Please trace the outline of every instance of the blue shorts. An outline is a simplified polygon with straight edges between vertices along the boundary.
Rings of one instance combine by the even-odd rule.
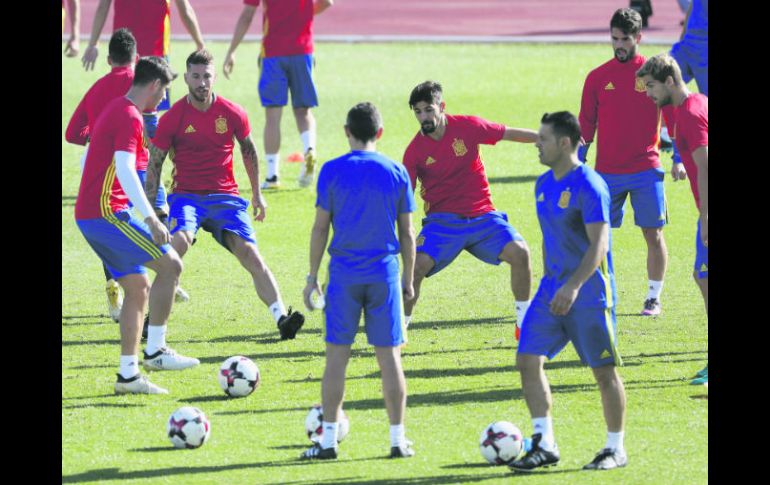
[[[667,221],[667,212],[663,181],[665,172],[662,168],[654,168],[633,174],[612,174],[600,173],[601,177],[607,182],[611,197],[610,219],[612,228],[617,228],[622,225],[624,213],[624,206],[629,194],[634,212],[635,225],[644,228],[653,228],[662,227]]]
[[[231,232],[249,242],[256,244],[255,235],[248,212],[249,202],[241,197],[227,194],[211,194],[207,195],[187,194],[172,194],[168,195],[170,207],[168,220],[171,235],[181,231],[186,231],[195,235],[200,227],[212,234],[215,239],[224,247],[229,250],[224,239],[225,231]]]
[[[148,139],[153,139],[158,125],[159,116],[157,111],[150,113],[143,113],[144,128],[146,137],[144,141],[146,146]]]
[[[268,107],[286,106],[288,98],[288,90],[291,91],[292,104],[293,108],[312,107],[318,106],[317,94],[312,78],[313,55],[302,55],[261,58],[260,66],[259,93],[262,106]]]
[[[328,284],[325,297],[326,305],[324,310],[326,333],[325,342],[341,345],[352,345],[358,330],[361,313],[363,310],[365,331],[369,345],[384,347],[398,346],[406,341],[406,331],[403,317],[402,290],[400,281],[396,279],[390,282],[383,282],[364,284],[339,284],[332,281]]]
[[[88,219],[76,221],[80,230],[91,247],[95,251],[114,278],[117,279],[129,274],[142,274],[146,273],[145,263],[160,258],[170,250],[171,246],[167,244],[156,246],[152,240],[152,236],[147,225],[136,217],[130,210],[123,210],[105,218]]]
[[[425,253],[434,260],[435,265],[426,276],[430,277],[449,265],[460,253],[464,249],[479,259],[490,264],[497,265],[501,262],[498,258],[504,247],[513,240],[525,241],[508,222],[507,216],[504,212],[494,211],[477,217],[468,218],[448,213],[440,213],[430,214],[421,221],[423,226],[416,243],[416,251]]]
[[[161,182],[158,186],[158,190],[155,201],[150,201],[152,206],[157,209],[164,208],[166,204],[166,195],[165,188]],[[146,181],[146,171],[138,170],[137,169],[137,173],[143,188],[144,188]]]
[[[582,362],[592,368],[613,364],[617,366],[622,365],[622,360],[618,352],[616,342],[616,320],[614,307],[574,307],[564,316],[553,315],[549,309],[551,296],[539,290],[528,309],[522,324],[518,353],[538,355],[544,355],[550,360],[564,348],[568,341],[572,342]]]
[[[699,92],[708,96],[708,44],[704,42],[701,46],[691,43],[677,42],[672,47],[670,54],[677,62],[681,70],[683,80],[686,84],[695,77]]]
[[[701,239],[701,224],[699,219],[697,226],[696,241],[696,255],[694,269],[699,279],[708,278],[708,248],[703,243]]]

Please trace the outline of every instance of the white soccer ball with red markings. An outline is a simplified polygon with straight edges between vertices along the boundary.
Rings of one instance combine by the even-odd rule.
[[[209,421],[205,414],[199,408],[188,406],[177,409],[170,417],[167,426],[167,434],[174,447],[192,449],[202,446],[209,438],[211,429]]]
[[[480,450],[482,455],[490,464],[497,465],[508,464],[517,458],[521,453],[523,449],[523,437],[521,431],[512,423],[505,421],[498,421],[490,424],[482,433],[480,437]]]
[[[225,360],[221,366],[218,375],[218,381],[222,389],[228,396],[235,397],[242,397],[247,396],[253,392],[260,383],[260,374],[258,368],[254,362],[248,358],[243,356],[234,356]]]
[[[323,411],[320,404],[317,404],[312,407],[307,416],[305,422],[305,427],[308,438],[315,443],[320,443],[322,438],[323,430],[322,424],[323,418]],[[338,434],[337,441],[340,442],[348,435],[350,426],[348,417],[347,417],[342,409],[338,416]]]

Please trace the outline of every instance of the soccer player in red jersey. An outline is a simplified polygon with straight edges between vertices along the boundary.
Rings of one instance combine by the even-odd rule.
[[[426,214],[421,232],[417,239],[417,253],[414,280],[415,298],[405,301],[405,317],[408,325],[418,297],[422,280],[435,274],[452,262],[465,249],[483,262],[496,265],[505,260],[511,267],[511,287],[515,300],[517,319],[516,335],[518,339],[521,324],[530,301],[531,273],[529,249],[522,236],[508,223],[506,214],[496,210],[492,203],[489,185],[479,151],[479,144],[493,145],[501,140],[531,143],[537,142],[537,132],[527,129],[513,128],[472,116],[450,115],[446,113],[441,84],[427,80],[415,87],[410,95],[409,104],[421,127],[405,151],[403,162],[409,173],[413,188],[418,178],[422,185],[421,193]]]
[[[262,186],[263,189],[279,187],[279,153],[281,141],[280,124],[283,106],[287,104],[289,90],[291,94],[294,116],[303,146],[304,162],[298,182],[301,187],[308,187],[313,181],[316,160],[316,124],[311,108],[319,105],[312,77],[312,69],[314,65],[312,25],[313,17],[323,12],[333,4],[333,0],[243,0],[244,6],[236,25],[234,34],[224,62],[223,71],[227,79],[234,69],[235,51],[248,30],[258,5],[263,4],[263,38],[259,61],[260,72],[259,89],[261,103],[266,111],[264,141],[268,170],[267,177]]]
[[[235,256],[252,277],[257,294],[273,315],[282,339],[293,339],[304,322],[304,316],[298,312],[286,311],[275,278],[258,251],[256,238],[247,210],[249,202],[239,196],[238,186],[233,175],[233,158],[234,140],[238,142],[252,189],[252,204],[255,220],[264,221],[266,205],[258,183],[258,159],[255,146],[250,136],[250,127],[245,110],[238,105],[214,93],[215,69],[213,58],[207,50],[193,52],[187,59],[187,71],[184,77],[190,93],[176,102],[161,120],[155,137],[150,144],[151,158],[146,186],[147,194],[151,197],[156,193],[163,162],[169,151],[173,149],[174,177],[170,195],[169,226],[173,238],[171,244],[181,256],[186,255],[200,227],[212,234],[217,241]]]
[[[144,354],[144,368],[154,370],[178,370],[198,365],[198,360],[180,355],[168,348],[165,341],[166,323],[172,307],[174,291],[182,268],[181,259],[169,244],[169,232],[157,217],[143,191],[136,172],[136,159],[144,148],[141,110],[156,107],[169,84],[176,76],[161,57],[146,57],[138,61],[131,87],[126,95],[110,101],[94,125],[75,207],[75,218],[79,228],[89,244],[125,291],[125,298],[120,317],[121,345],[120,367],[115,388],[115,393],[165,394],[169,392],[148,381],[138,370],[138,347],[144,311],[148,301],[152,328]],[[157,273],[151,288],[145,272],[148,267]],[[129,206],[129,200],[142,215],[143,221],[135,216]]]
[[[649,59],[636,74],[644,83],[647,95],[661,108],[672,137],[679,151],[684,165],[689,175],[691,187],[699,213],[699,218],[696,239],[696,257],[693,276],[702,294],[708,315],[708,98],[702,94],[689,92],[682,78],[681,70],[673,57],[667,54],[660,54]],[[691,384],[708,384],[708,365],[698,373]]]
[[[630,197],[636,225],[640,227],[647,246],[648,293],[643,304],[642,315],[654,316],[661,313],[660,296],[667,264],[667,250],[663,234],[667,216],[663,181],[665,173],[659,159],[660,112],[654,103],[646,96],[644,87],[634,74],[644,63],[646,58],[637,52],[641,38],[642,18],[637,11],[629,8],[615,10],[610,23],[614,58],[591,71],[585,81],[579,118],[584,144],[580,147],[579,158],[585,163],[588,149],[598,129],[597,155],[595,170],[607,181],[611,196],[611,228],[622,226],[625,202]],[[685,175],[680,173],[681,165],[675,164],[672,170],[674,180]]]

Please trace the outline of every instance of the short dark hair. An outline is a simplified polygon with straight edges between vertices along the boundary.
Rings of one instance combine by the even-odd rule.
[[[640,33],[642,29],[642,18],[639,12],[630,8],[621,8],[616,10],[611,19],[610,28],[617,28],[626,34],[634,36]]]
[[[417,85],[412,91],[409,100],[409,104],[410,108],[414,108],[417,103],[423,101],[429,104],[439,104],[442,100],[443,91],[441,85],[437,82],[431,81],[429,80]]]
[[[136,41],[132,33],[127,28],[122,28],[115,31],[112,35],[109,44],[108,53],[111,60],[114,64],[121,65],[125,65],[133,61],[136,55]]]
[[[569,137],[573,149],[577,147],[581,137],[581,131],[579,123],[576,117],[571,113],[567,111],[562,111],[551,113],[545,113],[541,119],[541,123],[551,125],[556,138]]]
[[[145,85],[153,82],[159,79],[163,85],[170,84],[173,80],[177,78],[177,74],[172,71],[166,60],[161,57],[155,56],[147,56],[139,59],[135,69],[135,73],[133,83],[134,86]]]
[[[382,126],[382,119],[380,114],[376,107],[370,102],[362,102],[357,104],[348,111],[346,122],[346,126],[354,138],[362,142],[367,142],[375,139],[378,131]]]
[[[186,61],[186,65],[188,69],[192,65],[210,65],[214,63],[213,56],[207,49],[201,49],[194,52],[189,55]]]
[[[674,58],[666,53],[662,53],[654,56],[648,59],[645,63],[636,73],[636,77],[641,78],[648,75],[658,82],[665,83],[667,77],[671,76],[676,85],[684,85],[680,68]]]

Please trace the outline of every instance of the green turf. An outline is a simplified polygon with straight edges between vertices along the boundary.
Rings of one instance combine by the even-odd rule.
[[[660,319],[637,317],[646,291],[645,246],[629,207],[624,227],[613,232],[614,258],[619,298],[618,329],[628,401],[626,436],[629,467],[599,474],[579,471],[604,444],[605,431],[598,391],[589,369],[581,366],[571,345],[546,367],[553,390],[555,433],[563,457],[559,467],[533,476],[513,476],[506,468],[485,466],[478,451],[478,435],[494,420],[511,420],[527,435],[532,429],[515,365],[514,312],[507,265],[492,267],[464,253],[448,268],[425,283],[403,357],[408,386],[407,432],[418,454],[411,460],[394,462],[384,458],[389,448],[388,426],[374,354],[359,336],[348,371],[345,407],[352,425],[337,462],[308,464],[295,459],[310,444],[302,432],[305,414],[320,398],[320,380],[324,364],[320,313],[311,314],[296,340],[280,342],[268,311],[258,300],[246,271],[206,233],[186,256],[182,284],[193,299],[174,308],[169,327],[169,343],[183,354],[201,358],[200,367],[177,373],[151,373],[152,381],[171,390],[168,396],[113,396],[119,349],[118,327],[107,318],[101,266],[74,224],[73,208],[78,186],[81,148],[63,142],[64,127],[84,91],[108,69],[102,56],[96,72],[85,73],[77,60],[62,58],[62,474],[64,483],[376,483],[383,481],[417,484],[483,482],[660,484],[665,483],[707,484],[708,403],[705,389],[688,385],[690,376],[706,364],[708,339],[703,302],[691,276],[697,215],[688,184],[666,182],[671,225],[665,230],[670,256]],[[418,126],[406,104],[411,88],[427,78],[442,81],[449,113],[478,115],[509,125],[537,129],[543,112],[567,109],[577,114],[584,75],[612,55],[608,45],[554,45],[318,44],[316,77],[321,105],[315,112],[318,123],[318,152],[324,160],[348,152],[342,128],[346,111],[356,102],[368,100],[379,106],[386,126],[379,150],[398,161]],[[276,277],[287,305],[301,306],[315,191],[293,189],[299,164],[284,164],[281,172],[287,188],[267,195],[267,219],[256,227],[260,250]],[[532,145],[502,143],[482,150],[495,204],[524,236],[531,248],[535,287],[542,273],[541,234],[535,217],[533,182],[544,170]],[[257,146],[261,148],[264,114],[257,101],[257,44],[241,45],[233,80],[220,77],[215,91],[247,108]],[[176,407],[195,405],[207,412],[212,424],[211,440],[199,450],[174,450],[165,435],[166,419]],[[261,369],[262,385],[247,399],[225,399],[214,376],[222,360],[237,353],[251,357]],[[283,156],[302,148],[290,112],[283,116]],[[171,61],[180,70],[192,43],[173,43]],[[251,195],[239,155],[235,172],[244,194]],[[211,43],[219,72],[227,44]],[[172,87],[174,101],[187,91],[180,77]],[[647,56],[663,51],[665,46],[642,46]]]

